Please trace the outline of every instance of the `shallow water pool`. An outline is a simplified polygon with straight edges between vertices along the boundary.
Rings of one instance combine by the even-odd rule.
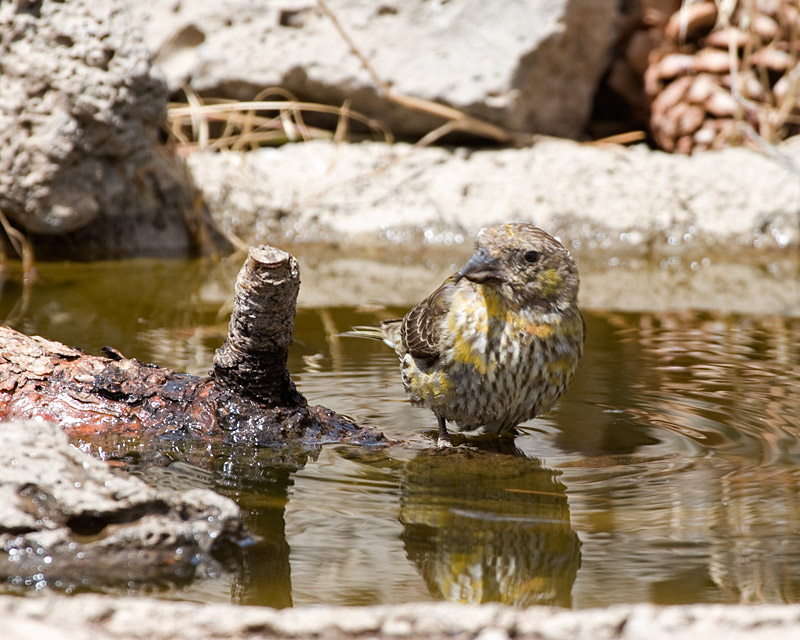
[[[553,414],[525,425],[514,450],[434,453],[426,449],[362,458],[352,452],[326,448],[317,462],[294,474],[285,516],[295,602],[391,602],[433,597],[478,602],[497,600],[517,604],[544,602],[583,607],[644,600],[658,603],[795,601],[800,593],[800,321],[775,318],[721,317],[693,314],[657,316],[587,313],[588,336],[584,361],[570,390]],[[381,345],[346,339],[314,340],[325,323],[342,329],[361,319],[342,309],[303,313],[298,325],[310,337],[295,356],[294,375],[306,395],[424,447],[429,444],[419,434],[436,426],[431,413],[408,406],[397,378],[397,358]]]
[[[157,485],[180,488],[208,486],[237,500],[259,541],[243,550],[231,571],[183,586],[155,588],[161,597],[284,606],[315,604],[364,604],[440,600],[591,607],[617,603],[800,602],[800,318],[700,313],[629,314],[587,311],[587,351],[571,388],[552,414],[522,426],[522,435],[502,450],[463,448],[436,452],[431,446],[436,423],[429,411],[411,407],[404,398],[395,355],[381,343],[338,336],[343,330],[403,313],[404,309],[324,308],[300,310],[288,368],[307,399],[376,427],[403,443],[375,450],[329,444],[289,463],[273,452],[236,451],[188,452],[177,446],[156,465],[133,465],[133,472]],[[225,332],[227,295],[194,267],[152,264],[144,270],[76,266],[45,277],[20,308],[21,293],[7,288],[1,304],[16,328],[97,352],[108,343],[125,354],[194,373],[205,373]]]

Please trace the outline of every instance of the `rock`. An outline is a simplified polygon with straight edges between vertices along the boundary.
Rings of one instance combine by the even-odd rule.
[[[619,3],[613,0],[528,0],[512,3],[490,3],[474,0],[455,2],[412,0],[382,2],[332,0],[327,4],[381,79],[396,93],[442,102],[509,129],[570,137],[580,137],[591,111],[592,97],[609,61],[614,44]],[[306,100],[338,105],[352,99],[352,108],[386,121],[397,135],[421,137],[443,121],[389,102],[325,14],[310,0],[258,3],[245,0],[181,3],[169,0],[134,3],[151,48],[159,50],[159,61],[174,91],[185,81],[203,95],[249,100],[265,87],[281,87]]]
[[[547,139],[530,148],[474,151],[369,143],[335,145],[324,142],[291,145],[249,153],[194,154],[188,161],[219,224],[252,244],[282,233],[295,240],[375,243],[380,238],[398,242],[425,241],[442,244],[470,242],[481,227],[514,220],[531,221],[561,238],[575,253],[585,249],[649,252],[721,245],[783,248],[800,245],[800,230],[797,225],[800,185],[791,172],[800,160],[800,145],[788,142],[778,149],[783,157],[773,158],[740,147],[686,158],[638,147],[580,145],[570,141]]]
[[[84,586],[102,590],[124,589],[143,584],[185,582],[221,568],[212,554],[248,539],[236,505],[232,501],[209,490],[194,489],[180,493],[154,489],[135,477],[112,472],[106,464],[71,446],[59,427],[49,423],[30,421],[0,423],[0,494],[3,506],[0,510],[0,575],[12,586],[40,589],[49,586],[69,591]]]
[[[619,605],[603,609],[573,610],[540,606],[517,609],[496,604],[470,605],[451,603],[413,603],[390,606],[340,607],[320,606],[277,609],[229,604],[161,601],[153,598],[117,598],[88,594],[68,598],[55,596],[34,598],[0,597],[0,614],[3,620],[4,640],[28,640],[31,636],[59,640],[175,640],[199,638],[316,638],[345,640],[349,638],[451,638],[457,640],[476,638],[534,638],[542,640],[596,640],[692,640],[699,637],[721,637],[732,640],[791,640],[800,634],[800,605],[701,605],[658,607],[647,604]]]
[[[165,117],[167,90],[163,80],[152,69],[150,55],[120,1],[76,0],[72,2],[19,0],[0,4],[0,208],[17,226],[32,235],[39,256],[84,259],[145,255],[186,255],[194,251],[204,228],[208,226],[204,211],[193,206],[194,187],[182,164],[159,149],[158,136]]]

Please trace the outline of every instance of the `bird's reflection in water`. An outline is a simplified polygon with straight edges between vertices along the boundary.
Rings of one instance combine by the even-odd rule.
[[[408,463],[403,473],[400,513],[406,552],[421,573],[432,595],[443,600],[471,603],[498,602],[520,606],[543,604],[570,606],[572,588],[580,563],[580,540],[571,525],[565,487],[558,479],[559,472],[543,467],[540,460],[528,458],[515,450],[516,456],[480,449],[457,447],[452,449],[424,451]]]

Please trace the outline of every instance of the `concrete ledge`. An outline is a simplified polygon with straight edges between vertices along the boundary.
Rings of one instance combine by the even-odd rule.
[[[471,242],[480,227],[517,220],[532,222],[559,237],[573,254],[600,251],[649,256],[697,254],[715,248],[734,254],[743,247],[783,250],[800,244],[800,137],[779,146],[779,157],[739,148],[687,157],[652,151],[644,147],[594,146],[547,138],[528,148],[493,150],[417,148],[408,145],[304,143],[246,153],[196,153],[187,161],[219,226],[252,244],[284,238],[303,242],[320,240],[340,244],[374,246],[379,240],[400,244],[454,245]]]
[[[693,640],[717,636],[726,640],[780,640],[800,637],[800,605],[701,605],[658,607],[651,605],[620,605],[608,608],[571,611],[544,607],[517,609],[499,605],[463,605],[448,603],[419,603],[389,606],[359,607],[306,607],[280,610],[224,604],[202,604],[164,601],[148,598],[117,598],[93,595],[70,597],[50,596],[26,598],[0,596],[0,616],[3,620],[5,640],[25,640],[36,637],[52,640],[153,640],[265,638],[435,638],[497,640],[512,638],[535,638],[539,640]]]

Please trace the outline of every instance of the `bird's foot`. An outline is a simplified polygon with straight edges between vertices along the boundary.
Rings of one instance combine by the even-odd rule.
[[[437,414],[438,428],[437,449],[448,448],[454,446],[451,437],[446,428],[446,420]]]
[[[452,439],[448,433],[442,434],[440,433],[437,439],[436,444],[436,449],[441,449],[450,448],[454,446]]]

